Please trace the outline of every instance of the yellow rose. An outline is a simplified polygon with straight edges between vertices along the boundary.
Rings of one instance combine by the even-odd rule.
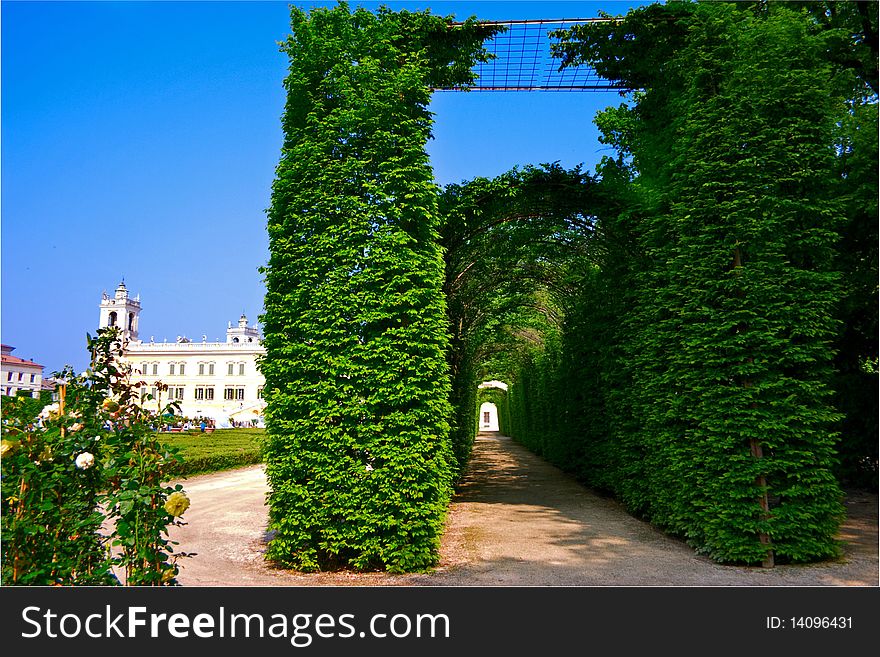
[[[190,501],[186,495],[183,492],[177,491],[170,494],[164,505],[165,510],[171,515],[175,517],[180,516],[190,507]]]

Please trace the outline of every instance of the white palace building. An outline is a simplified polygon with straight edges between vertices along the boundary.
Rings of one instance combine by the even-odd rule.
[[[266,352],[260,342],[261,336],[256,326],[248,326],[248,318],[243,313],[235,327],[229,322],[225,342],[207,342],[205,335],[200,343],[181,336],[174,342],[145,342],[139,339],[139,316],[141,309],[139,296],[131,298],[123,281],[111,296],[104,291],[100,305],[100,328],[116,326],[122,329],[125,361],[132,366],[134,379],[146,382],[142,392],[151,394],[154,398],[143,402],[148,408],[164,406],[170,399],[178,401],[181,415],[190,418],[203,417],[213,419],[217,427],[225,427],[235,423],[262,426],[265,403],[262,398],[264,379],[257,367],[257,358]],[[158,383],[168,385],[167,391],[160,392]]]

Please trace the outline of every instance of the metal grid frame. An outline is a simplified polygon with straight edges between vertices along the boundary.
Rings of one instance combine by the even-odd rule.
[[[497,35],[486,44],[487,50],[496,57],[486,63],[478,63],[474,70],[477,77],[475,84],[467,87],[434,88],[438,91],[592,91],[621,90],[622,86],[600,77],[591,67],[583,65],[559,70],[560,60],[551,56],[550,45],[559,41],[548,34],[554,30],[569,28],[578,24],[597,22],[607,22],[614,19],[602,18],[584,19],[546,19],[499,21],[486,21],[482,24],[505,26],[508,30]]]

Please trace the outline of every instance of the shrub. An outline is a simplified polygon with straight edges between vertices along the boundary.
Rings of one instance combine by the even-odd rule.
[[[186,555],[174,552],[174,543],[165,536],[169,525],[179,524],[181,485],[164,486],[160,483],[179,458],[175,450],[162,444],[151,429],[146,412],[135,403],[139,382],[132,382],[130,369],[118,363],[122,350],[117,329],[102,329],[96,338],[87,338],[92,357],[90,370],[77,377],[69,367],[57,374],[60,399],[55,410],[48,407],[36,418],[22,404],[4,404],[2,427],[3,446],[2,469],[2,578],[5,585],[51,585],[118,584],[120,575],[126,585],[175,585],[178,559]],[[179,503],[169,511],[165,505],[170,495],[176,495]]]

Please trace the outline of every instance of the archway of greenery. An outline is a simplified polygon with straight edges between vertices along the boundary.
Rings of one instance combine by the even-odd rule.
[[[546,342],[558,340],[567,299],[572,295],[586,262],[595,219],[587,213],[595,187],[593,179],[578,169],[567,171],[556,165],[513,170],[494,179],[476,179],[464,185],[449,185],[441,196],[440,208],[445,220],[440,232],[446,260],[445,292],[451,337],[448,360],[452,383],[451,403],[456,412],[450,437],[460,471],[466,464],[474,438],[474,414],[477,404],[479,382],[491,379],[512,381],[525,354],[543,350]]]
[[[595,487],[611,491],[636,512],[721,562],[809,561],[833,556],[842,509],[835,446],[844,430],[844,463],[865,465],[876,483],[876,439],[856,418],[876,405],[876,395],[832,397],[834,389],[876,388],[876,151],[876,18],[818,3],[660,4],[633,11],[620,22],[577,27],[564,35],[558,51],[567,65],[589,62],[601,75],[636,90],[628,104],[599,113],[596,124],[618,155],[604,159],[596,177],[555,166],[517,168],[498,178],[436,189],[424,147],[430,135],[429,88],[469,84],[473,64],[487,56],[481,45],[497,28],[402,11],[293,10],[284,147],[269,213],[270,261],[266,269],[265,359],[271,558],[303,569],[342,566],[416,571],[435,562],[445,509],[473,442],[479,382],[493,377],[513,384],[503,396],[505,432]]]

